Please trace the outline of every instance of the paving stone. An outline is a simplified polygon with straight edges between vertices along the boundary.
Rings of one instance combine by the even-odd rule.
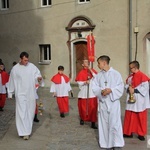
[[[7,100],[4,112],[0,112],[0,149],[9,150],[103,150],[99,147],[98,140],[98,131],[90,128],[91,123],[85,122],[85,124],[81,127],[78,114],[77,99],[78,87],[73,87],[74,94],[74,98],[70,98],[70,112],[65,118],[61,118],[59,115],[56,99],[52,97],[52,96],[49,92],[49,88],[40,88],[38,92],[40,99],[44,105],[44,111],[42,116],[38,115],[40,122],[33,124],[33,132],[28,141],[24,141],[22,138],[18,137],[15,124],[15,100]],[[147,141],[139,141],[135,134],[132,139],[125,139],[125,145],[123,150],[144,150],[148,149],[147,146]],[[121,99],[122,117],[122,122],[124,118],[125,106],[125,102],[126,96],[125,93]],[[148,133],[150,136],[150,119],[148,116]],[[150,111],[148,111],[148,112],[150,116]]]

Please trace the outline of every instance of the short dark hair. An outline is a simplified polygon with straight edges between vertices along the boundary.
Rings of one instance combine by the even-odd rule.
[[[22,52],[20,55],[21,60],[24,56],[27,58],[29,57],[29,54],[26,52]]]
[[[15,61],[14,60],[13,65],[16,65],[18,63]]]
[[[64,71],[62,70],[64,70],[64,67],[62,66],[58,66],[58,70]]]
[[[104,55],[100,56],[97,60],[97,62],[100,60],[106,61],[108,65],[110,61],[110,57],[106,55]]]
[[[0,65],[4,65],[3,62],[0,61]]]
[[[138,61],[132,61],[129,63],[129,65],[133,64],[138,70],[140,67],[140,65]]]

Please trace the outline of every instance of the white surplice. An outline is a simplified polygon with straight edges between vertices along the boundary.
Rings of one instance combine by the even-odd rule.
[[[19,136],[23,136],[30,135],[32,131],[33,121],[35,113],[36,103],[36,99],[35,94],[36,96],[35,89],[35,83],[37,82],[37,78],[42,76],[41,75],[39,70],[34,64],[30,63],[29,63],[25,66],[19,63],[15,65],[11,71],[9,80],[8,85],[8,97],[11,98],[13,93],[15,94],[16,104],[16,123],[18,134]]]
[[[88,97],[88,98],[92,98],[96,97],[92,90],[92,82],[94,78],[96,75],[97,74],[93,72],[92,75],[94,76],[89,80],[89,84],[85,84],[85,81],[77,81],[79,88],[78,98],[85,99]]]
[[[127,92],[128,96],[127,94],[126,105],[126,110],[132,111],[135,112],[141,112],[149,108],[150,108],[150,104],[149,91],[149,82],[147,81],[143,82],[140,83],[142,84],[140,84],[136,87],[134,88],[137,89],[139,93],[134,93],[134,98],[136,101],[135,103],[131,104],[128,103],[129,97],[129,92]],[[132,80],[132,76],[128,78],[127,83],[125,86],[126,92],[129,87],[129,83],[130,84]]]
[[[70,82],[67,82],[67,84],[62,76],[61,79],[61,84],[55,84],[53,81],[50,88],[50,92],[52,93],[56,93],[56,96],[59,97],[68,96],[68,92],[72,90],[71,85],[70,87]]]
[[[121,76],[120,73],[112,68],[110,68],[107,72],[105,71],[100,71],[96,76],[93,81],[92,85],[92,89],[94,93],[97,97],[99,101],[98,102],[98,121],[99,137],[99,141],[100,147],[105,148],[119,147],[123,147],[124,146],[124,142],[122,129],[121,116],[120,98],[123,94],[124,90],[124,84]],[[101,91],[106,88],[110,88],[112,91],[109,95],[105,96],[103,96],[101,95]]]

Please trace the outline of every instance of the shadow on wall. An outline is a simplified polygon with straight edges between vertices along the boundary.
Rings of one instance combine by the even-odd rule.
[[[18,62],[20,60],[19,56],[22,51],[26,51],[29,53],[30,57],[30,61],[37,65],[36,63],[39,61],[39,57],[37,52],[39,49],[39,44],[43,43],[43,23],[42,19],[38,14],[39,8],[41,7],[41,3],[39,1],[38,3],[31,1],[21,0],[23,1],[10,1],[9,5],[9,9],[4,11],[1,11],[0,18],[1,22],[0,27],[0,57],[2,58],[5,65],[7,71],[9,72],[11,68],[14,61]]]

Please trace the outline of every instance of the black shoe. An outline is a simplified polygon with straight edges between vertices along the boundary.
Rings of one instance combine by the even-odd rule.
[[[113,147],[113,149],[111,150],[121,150],[123,148],[119,147]]]
[[[91,124],[91,128],[96,129],[98,129],[95,124],[95,122],[92,122]]]
[[[2,107],[0,107],[0,111],[4,111]]]
[[[39,122],[39,119],[37,118],[37,114],[35,114],[34,121],[35,122]]]
[[[64,118],[65,116],[63,112],[62,114],[61,112],[60,117]]]
[[[80,120],[80,125],[84,125],[84,121],[82,120]]]
[[[126,138],[133,138],[133,135],[132,134],[130,135],[123,134],[123,137]]]
[[[138,135],[138,139],[142,141],[146,141],[145,140],[144,136],[142,136]]]
[[[38,118],[34,118],[34,122],[39,122],[39,119]]]

